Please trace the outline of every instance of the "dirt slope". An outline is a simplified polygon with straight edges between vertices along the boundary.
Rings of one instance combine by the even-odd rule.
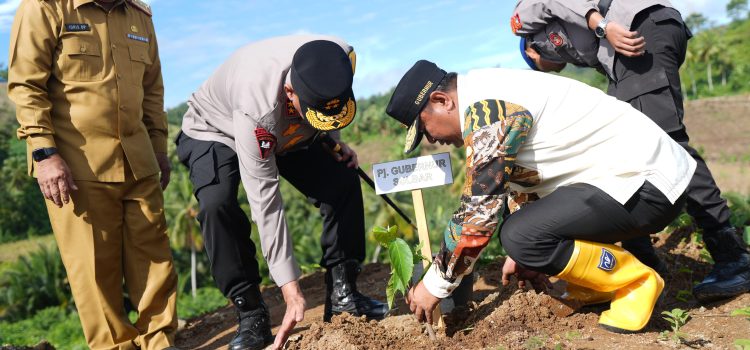
[[[447,328],[438,330],[438,342],[430,343],[423,329],[407,312],[406,307],[401,300],[393,315],[380,322],[369,322],[349,316],[335,318],[329,325],[322,322],[323,299],[325,291],[321,272],[304,277],[301,282],[309,307],[304,319],[286,346],[290,349],[539,349],[547,348],[598,349],[610,348],[627,349],[711,348],[716,349],[733,349],[735,339],[750,339],[750,319],[728,316],[735,309],[750,306],[750,293],[729,300],[704,306],[697,303],[689,293],[693,283],[702,279],[710,267],[700,259],[700,245],[693,244],[688,231],[653,236],[660,253],[669,264],[671,275],[664,276],[668,286],[645,332],[632,335],[611,334],[597,326],[597,319],[604,307],[588,307],[574,311],[555,299],[564,288],[564,282],[558,281],[550,294],[538,294],[532,291],[521,291],[514,287],[502,288],[499,283],[501,260],[479,269],[475,285],[474,302],[469,310],[459,310],[447,317]],[[693,145],[701,149],[722,190],[750,194],[750,123],[746,122],[750,111],[750,95],[690,101],[685,106],[685,121]],[[219,349],[226,345],[233,335],[236,322],[232,309],[228,307],[211,314],[190,321],[178,335],[178,345],[188,349]],[[359,281],[360,290],[385,301],[385,285],[388,278],[388,267],[380,264],[367,265]],[[675,308],[688,310],[692,318],[683,329],[686,338],[680,343],[661,337],[659,333],[670,328],[660,313]],[[281,322],[285,307],[277,287],[263,289],[264,297],[271,310],[274,328]],[[361,145],[357,148],[366,163],[368,149],[377,145]]]
[[[303,322],[287,344],[288,349],[479,349],[487,348],[528,349],[556,348],[597,349],[616,347],[622,349],[663,349],[683,347],[703,347],[721,349],[732,349],[735,339],[750,338],[750,319],[729,316],[731,311],[750,305],[750,294],[742,295],[730,300],[701,306],[686,291],[707,272],[709,265],[699,259],[701,246],[692,243],[688,231],[654,236],[660,255],[670,264],[672,273],[665,277],[667,287],[647,329],[643,333],[628,335],[610,333],[597,326],[598,316],[606,307],[588,307],[576,310],[556,300],[565,286],[563,281],[555,281],[555,289],[546,294],[500,286],[500,270],[502,261],[497,261],[480,269],[476,280],[474,300],[469,310],[457,310],[447,317],[447,328],[438,329],[438,342],[431,343],[421,326],[406,312],[406,307],[401,300],[393,315],[380,322],[368,321],[349,316],[336,317],[331,324],[322,323],[324,287],[321,272],[302,278],[302,287],[310,305]],[[189,321],[186,327],[178,336],[178,345],[190,349],[219,349],[233,337],[235,321],[232,309],[226,308],[216,313]],[[685,339],[680,343],[661,337],[659,333],[670,328],[659,313],[678,307],[688,310],[692,317],[684,328]],[[388,276],[388,266],[375,264],[367,266],[359,281],[360,288],[369,294],[384,299],[384,286]],[[264,297],[271,309],[274,327],[278,325],[283,315],[284,305],[276,287],[264,289]]]

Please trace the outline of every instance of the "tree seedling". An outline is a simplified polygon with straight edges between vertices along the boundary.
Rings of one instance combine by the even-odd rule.
[[[689,313],[681,308],[676,308],[671,311],[663,311],[661,315],[666,315],[662,318],[669,323],[672,330],[672,334],[671,338],[677,343],[679,343],[685,335],[685,333],[681,332],[681,328],[685,325],[690,317]],[[666,338],[668,333],[667,331],[661,332],[661,336]]]
[[[415,265],[425,260],[430,261],[430,265],[423,271],[428,271],[432,261],[421,255],[421,243],[416,246],[412,247],[403,239],[399,237],[398,226],[381,227],[377,226],[373,228],[374,238],[380,245],[388,250],[390,260],[391,272],[389,280],[386,289],[387,300],[389,308],[392,308],[396,294],[400,292],[404,298],[412,286],[412,277]],[[427,323],[427,329],[431,339],[436,340],[434,332],[431,325]],[[424,274],[414,283],[418,283],[424,276]]]

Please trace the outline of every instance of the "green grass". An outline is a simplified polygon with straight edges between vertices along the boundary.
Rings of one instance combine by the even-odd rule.
[[[0,245],[0,264],[12,262],[16,261],[20,256],[25,255],[31,252],[38,250],[39,244],[49,245],[54,243],[54,237],[51,233],[47,235],[34,237],[24,240],[1,244]]]
[[[77,313],[73,312],[68,312],[62,308],[58,307],[50,307],[40,311],[32,317],[24,320],[12,323],[8,322],[0,322],[0,344],[11,344],[19,346],[32,346],[38,344],[41,340],[46,340],[58,349],[82,350],[88,348],[85,341],[78,317]]]
[[[58,349],[82,350],[87,348],[77,313],[67,311],[60,307],[49,307],[38,312],[30,318],[16,322],[0,322],[0,345],[11,344],[18,346],[32,346],[45,339]],[[227,305],[228,301],[215,287],[197,289],[197,298],[192,298],[190,294],[181,294],[178,299],[178,315],[180,319],[189,319],[212,312]],[[133,322],[138,315],[131,312],[130,318]]]
[[[178,311],[178,317],[181,319],[189,319],[212,312],[227,305],[228,301],[217,288],[213,287],[197,288],[195,299],[192,297],[190,293],[184,293],[179,296],[177,305]]]

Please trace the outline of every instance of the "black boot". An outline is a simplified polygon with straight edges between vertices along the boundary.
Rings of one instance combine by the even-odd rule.
[[[365,316],[369,319],[379,320],[385,317],[388,311],[388,307],[384,303],[370,298],[358,292],[356,284],[356,279],[361,270],[360,264],[355,260],[348,260],[340,264],[328,268],[325,274],[325,278],[327,289],[324,312],[324,322],[330,322],[332,316],[346,312],[356,316]]]
[[[236,334],[228,346],[228,350],[261,350],[267,345],[272,343],[274,339],[271,332],[270,321],[270,315],[263,301],[258,287],[254,286],[240,296],[234,298],[233,300],[238,316],[238,321],[239,325],[237,329]]]
[[[718,230],[704,232],[703,237],[707,249],[714,260],[714,265],[711,271],[704,280],[693,288],[693,295],[701,302],[707,302],[727,298],[750,291],[750,255],[747,250],[747,245],[737,233],[735,229],[728,225]]]

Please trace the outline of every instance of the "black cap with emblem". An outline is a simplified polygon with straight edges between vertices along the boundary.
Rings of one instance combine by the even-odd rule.
[[[294,54],[291,69],[291,84],[299,99],[302,116],[316,129],[325,131],[341,129],[351,123],[356,112],[356,104],[352,89],[353,75],[353,67],[348,55],[338,44],[325,40],[316,40],[303,44]]]
[[[428,101],[430,95],[437,87],[447,73],[431,61],[421,60],[416,62],[412,68],[404,75],[397,85],[386,109],[386,113],[409,128],[407,133],[404,152],[409,153],[414,150],[421,140],[423,136],[419,126],[419,120],[418,116]]]

